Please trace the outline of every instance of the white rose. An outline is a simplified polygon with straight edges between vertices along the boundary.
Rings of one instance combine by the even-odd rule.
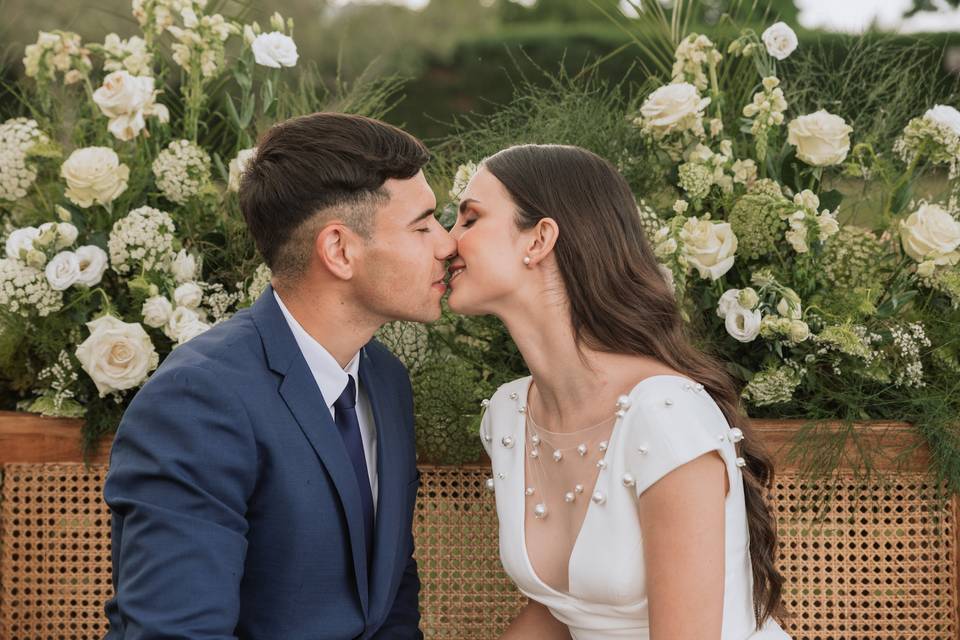
[[[193,338],[205,332],[210,329],[210,325],[201,321],[196,321],[184,325],[179,331],[178,335],[177,346],[181,345]]]
[[[740,289],[727,289],[721,296],[718,302],[716,312],[719,317],[726,318],[729,312],[735,307],[740,305],[739,299]]]
[[[659,88],[650,95],[643,104],[640,111],[643,121],[652,128],[664,134],[669,133],[681,126],[685,119],[694,118],[710,103],[710,98],[701,98],[695,86],[689,83],[673,83]]]
[[[783,22],[777,22],[766,29],[761,36],[762,40],[769,55],[779,60],[783,60],[789,56],[798,46],[798,39],[795,33],[790,26]]]
[[[33,241],[40,236],[40,230],[35,227],[26,227],[13,231],[8,237],[5,244],[6,255],[9,258],[22,261],[21,252],[26,253],[33,250]]]
[[[296,65],[298,58],[297,47],[292,39],[280,32],[275,32],[261,34],[256,37],[251,45],[255,60],[257,64],[274,68],[291,67]]]
[[[696,267],[701,277],[716,280],[723,275],[732,267],[738,242],[730,224],[725,222],[719,223],[691,218],[684,225],[679,234],[684,243],[683,252],[689,263]]]
[[[824,110],[811,114],[800,116],[789,123],[787,141],[796,147],[798,158],[813,166],[827,166],[841,163],[846,157],[850,147],[849,135],[853,130],[843,119]]]
[[[91,287],[100,283],[108,265],[108,256],[106,252],[98,246],[92,245],[86,245],[78,248],[75,252],[79,261],[80,273],[76,283]]]
[[[900,222],[901,241],[905,252],[917,262],[931,260],[938,265],[954,265],[960,261],[960,223],[941,207],[935,204],[924,204],[905,220]]]
[[[54,290],[61,291],[65,290],[77,282],[80,276],[80,265],[78,257],[75,253],[68,251],[63,251],[54,256],[47,264],[45,270],[45,275],[50,285]]]
[[[196,261],[194,257],[185,250],[180,250],[173,259],[170,266],[170,271],[177,283],[185,283],[193,280],[196,274]]]
[[[235,192],[239,191],[241,179],[250,161],[256,154],[257,148],[242,149],[234,159],[230,161],[229,167],[228,190]]]
[[[924,118],[934,123],[947,127],[953,131],[956,135],[960,136],[960,111],[951,106],[945,105],[936,105],[924,114]]]
[[[149,337],[141,325],[137,323],[126,323],[108,314],[86,324],[92,334],[76,348],[76,356],[84,369],[96,385],[101,397],[111,392],[133,388],[141,384],[152,370],[156,368],[159,358]]]
[[[187,307],[182,306],[176,308],[171,315],[163,329],[168,338],[174,341],[178,341],[180,331],[186,326],[191,323],[200,321],[201,319],[198,313],[194,310]]]
[[[94,92],[93,98],[103,114],[111,119],[143,111],[152,101],[154,93],[154,78],[147,76],[134,76],[124,70],[119,70],[109,74],[104,78],[102,86]]]
[[[157,295],[146,300],[142,306],[141,313],[143,317],[144,324],[153,328],[159,328],[166,325],[170,319],[173,313],[173,307],[170,301],[164,296]]]
[[[87,208],[95,204],[108,205],[126,189],[129,176],[129,168],[120,162],[118,156],[112,149],[105,147],[88,147],[75,150],[61,166],[61,175],[67,182],[66,196],[75,204],[83,208]]]
[[[761,313],[759,309],[751,311],[737,305],[730,310],[725,319],[725,327],[729,335],[739,341],[744,343],[753,341],[759,334],[761,322]]]
[[[789,335],[790,342],[799,343],[804,341],[810,336],[809,327],[805,322],[798,320],[792,320],[790,324]]]
[[[177,307],[184,307],[192,309],[196,309],[202,301],[203,291],[195,282],[187,282],[177,287],[174,292],[174,301]]]

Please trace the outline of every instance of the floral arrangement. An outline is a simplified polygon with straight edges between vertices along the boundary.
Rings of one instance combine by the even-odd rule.
[[[143,32],[125,39],[110,33],[102,43],[84,43],[78,33],[40,32],[36,43],[27,46],[23,60],[25,78],[15,87],[20,112],[0,123],[0,243],[0,396],[5,406],[49,415],[86,418],[86,444],[115,427],[127,402],[169,352],[253,302],[269,281],[269,270],[259,261],[239,212],[236,192],[258,131],[289,115],[324,109],[329,96],[318,91],[314,77],[307,77],[308,90],[287,76],[298,61],[292,22],[274,13],[267,33],[256,22],[246,23],[207,10],[207,0],[133,0],[132,12]],[[344,108],[379,116],[390,88],[380,84],[335,96]]]
[[[960,114],[954,106],[931,103],[905,118],[895,139],[885,140],[851,125],[854,114],[835,109],[830,95],[812,95],[789,71],[802,75],[806,61],[791,65],[800,41],[789,26],[780,21],[760,32],[743,28],[721,46],[702,33],[678,37],[667,27],[674,54],[625,114],[635,130],[635,140],[593,143],[593,138],[550,140],[520,132],[521,141],[579,143],[616,162],[637,192],[640,220],[685,318],[706,348],[718,355],[741,384],[743,404],[752,416],[843,420],[884,419],[912,421],[933,450],[936,468],[960,490],[960,398],[957,394],[960,374]],[[468,148],[455,147],[458,164],[450,196],[454,201],[475,167]],[[629,170],[638,165],[648,167],[648,176],[638,180]],[[881,73],[902,74],[904,67],[894,65]],[[486,122],[494,130],[502,123],[493,117]],[[487,372],[499,376],[494,363]]]

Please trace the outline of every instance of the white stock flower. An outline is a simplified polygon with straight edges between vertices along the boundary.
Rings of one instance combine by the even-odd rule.
[[[40,229],[31,226],[15,230],[8,237],[5,244],[5,249],[7,257],[12,259],[25,260],[26,253],[34,249],[33,243],[40,235]]]
[[[683,242],[683,252],[689,263],[696,267],[701,277],[716,280],[727,272],[733,266],[737,244],[737,239],[729,223],[690,218],[683,226],[680,232],[680,237]]]
[[[94,382],[101,397],[113,392],[137,387],[146,379],[149,373],[158,365],[159,357],[150,338],[139,323],[127,323],[113,316],[106,315],[86,324],[92,334],[77,347],[75,354],[82,367]]]
[[[47,264],[45,270],[45,275],[52,288],[58,291],[62,291],[67,289],[77,282],[80,276],[80,262],[75,252],[63,251],[54,256]]]
[[[951,106],[945,105],[937,105],[925,112],[923,117],[927,120],[939,125],[946,127],[954,132],[955,135],[960,136],[960,111]]]
[[[196,259],[183,248],[173,258],[170,265],[170,272],[173,276],[176,282],[181,284],[192,280],[195,278],[197,267]]]
[[[124,69],[135,76],[148,76],[153,74],[152,57],[147,48],[145,40],[137,36],[133,36],[126,40],[122,40],[116,33],[111,33],[106,36],[103,46],[103,50],[105,58],[103,66],[104,70],[110,72]]]
[[[173,311],[172,303],[165,296],[157,295],[146,300],[142,306],[141,311],[144,324],[152,328],[160,328],[165,326],[171,318]]]
[[[745,343],[753,341],[759,335],[761,322],[761,313],[759,309],[752,311],[737,305],[730,309],[725,318],[725,327],[729,335],[740,342]]]
[[[200,306],[203,296],[203,289],[194,282],[187,282],[177,287],[174,292],[174,301],[177,307],[186,307],[191,309],[195,309]]]
[[[640,110],[643,124],[656,134],[662,136],[676,131],[691,130],[702,133],[702,121],[703,111],[710,102],[710,98],[701,98],[695,86],[689,83],[675,83],[660,87],[648,96]]]
[[[239,191],[242,177],[250,162],[256,156],[257,147],[240,150],[237,155],[229,164],[228,190],[235,192]]]
[[[136,266],[142,266],[145,271],[164,269],[172,253],[173,237],[175,226],[169,214],[148,206],[144,206],[131,211],[128,215],[114,223],[108,241],[110,260],[113,270],[122,275],[128,274]]]
[[[163,329],[166,336],[174,341],[178,341],[181,330],[186,326],[192,323],[203,321],[196,310],[183,306],[181,306],[174,309]]]
[[[840,117],[823,110],[814,113],[797,117],[789,123],[787,141],[797,148],[796,154],[799,159],[812,166],[828,166],[838,164],[844,161],[850,148],[849,135],[853,129]]]
[[[937,265],[954,265],[960,262],[960,223],[938,204],[925,204],[900,223],[901,242],[905,252],[912,258],[921,263],[930,259]]]
[[[254,54],[255,62],[261,65],[274,68],[289,67],[295,66],[298,60],[297,48],[292,38],[277,31],[258,35],[251,44],[251,48]]]
[[[135,76],[124,70],[118,70],[109,74],[104,78],[102,86],[94,92],[93,99],[103,114],[110,119],[108,130],[118,139],[126,141],[135,138],[145,127],[145,116],[154,115],[162,122],[169,121],[169,113],[165,106],[155,102],[157,92],[154,89],[154,78],[147,76]]]
[[[75,252],[79,261],[80,272],[76,283],[90,287],[99,284],[108,266],[108,256],[106,252],[98,246],[94,245],[86,245],[78,248]]]
[[[783,60],[789,56],[798,46],[798,39],[792,28],[782,21],[774,24],[767,28],[763,33],[761,37],[768,54],[779,60]]]
[[[187,140],[174,140],[162,151],[157,156],[152,165],[157,185],[168,199],[179,204],[184,204],[191,198],[197,196],[209,181],[211,160],[207,152],[194,143]]]
[[[86,147],[74,151],[61,166],[60,175],[67,181],[66,197],[81,208],[88,208],[94,204],[108,205],[126,190],[129,176],[129,168],[120,162],[116,153],[109,147]]]

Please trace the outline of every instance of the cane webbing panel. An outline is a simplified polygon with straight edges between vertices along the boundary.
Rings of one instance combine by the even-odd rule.
[[[793,475],[783,473],[770,495],[778,518],[781,545],[780,566],[787,578],[784,601],[793,616],[784,626],[796,640],[952,640],[958,638],[957,523],[949,506],[937,502],[936,492],[921,475],[902,475],[889,487],[843,477],[828,509],[818,510],[809,490]],[[110,595],[109,515],[100,495],[106,467],[48,463],[5,465],[0,507],[0,638],[12,640],[101,638],[107,630],[102,605]],[[423,629],[427,638],[459,640],[496,638],[524,602],[500,570],[493,496],[484,488],[488,469],[424,467],[414,526],[422,581]],[[809,524],[810,515],[819,515],[819,524]]]

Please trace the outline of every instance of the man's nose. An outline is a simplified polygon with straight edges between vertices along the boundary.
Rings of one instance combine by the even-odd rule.
[[[444,260],[449,260],[457,255],[457,239],[452,232],[448,233],[444,229],[443,234],[443,238],[439,247],[439,259]]]

